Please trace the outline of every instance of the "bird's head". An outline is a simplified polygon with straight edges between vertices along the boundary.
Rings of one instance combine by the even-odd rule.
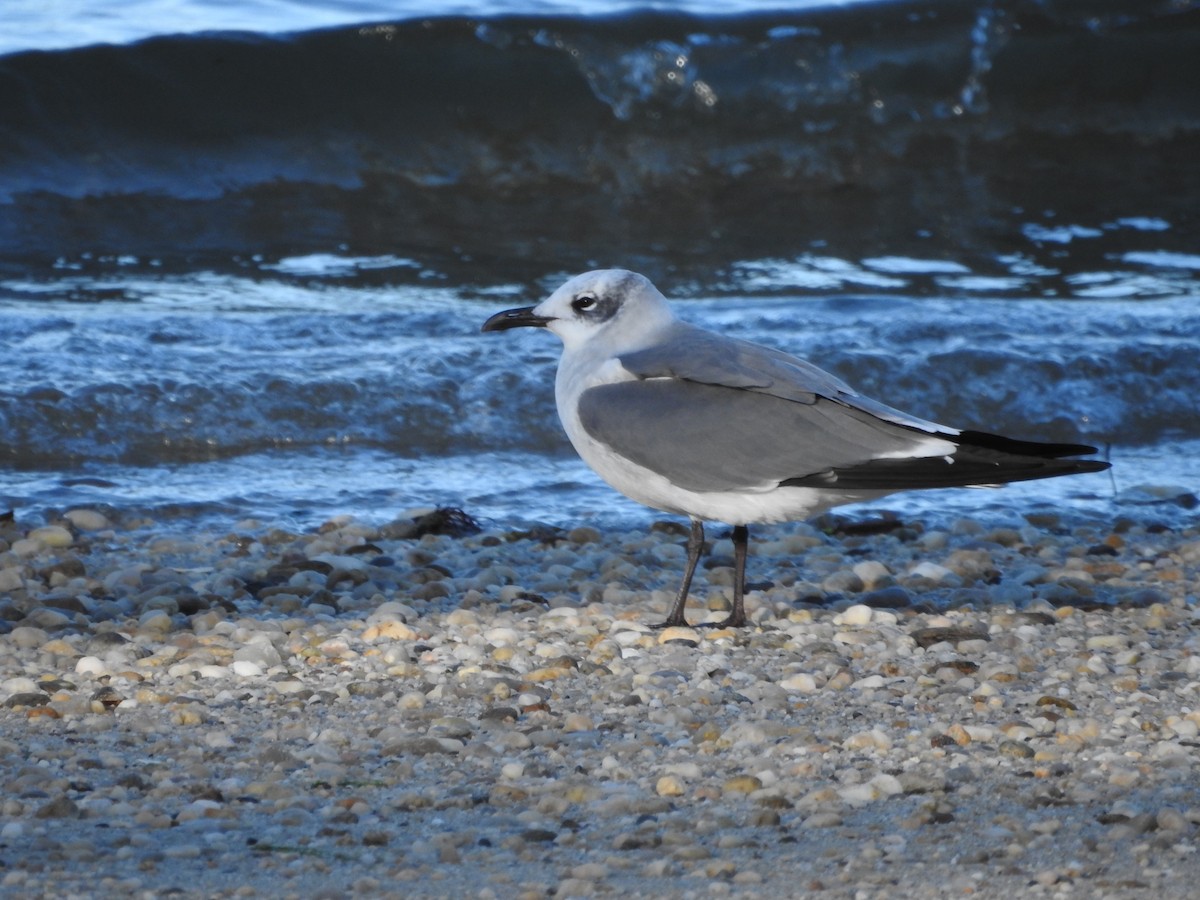
[[[559,336],[567,352],[602,339],[615,353],[638,349],[660,328],[672,321],[669,305],[663,296],[646,277],[626,270],[612,269],[591,271],[571,278],[538,305],[505,311],[488,318],[481,331],[500,331],[518,327],[544,327]]]

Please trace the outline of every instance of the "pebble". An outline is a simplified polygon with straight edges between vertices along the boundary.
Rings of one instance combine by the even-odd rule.
[[[64,516],[73,526],[81,531],[100,531],[110,527],[110,521],[101,513],[94,510],[83,508],[68,510]]]
[[[209,534],[127,529],[116,514],[72,509],[56,525],[0,525],[0,842],[7,846],[2,891],[51,895],[328,896],[395,890],[446,896],[589,896],[623,891],[653,896],[921,895],[934,882],[950,894],[1112,893],[1105,874],[1129,865],[1162,898],[1187,897],[1199,876],[1200,789],[1189,775],[1200,728],[1196,585],[1200,538],[1194,529],[1154,530],[1132,519],[1114,541],[1101,522],[1056,512],[1051,532],[1020,522],[974,522],[841,539],[803,524],[756,531],[750,564],[776,581],[749,594],[750,628],[648,628],[671,603],[683,538],[673,530],[619,532],[585,526],[536,536],[492,530],[466,537],[404,536],[343,517],[310,534],[248,522]],[[698,571],[691,622],[728,606],[729,566]]]
[[[874,611],[871,607],[861,604],[857,604],[849,607],[842,612],[834,616],[833,621],[834,625],[863,626],[868,625],[872,619]]]

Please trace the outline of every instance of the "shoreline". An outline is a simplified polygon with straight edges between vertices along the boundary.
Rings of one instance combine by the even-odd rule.
[[[648,629],[669,607],[684,552],[675,522],[633,532],[489,530],[460,537],[418,532],[411,519],[377,527],[342,518],[302,535],[249,522],[194,534],[125,527],[85,508],[50,526],[0,522],[0,845],[5,896],[510,896],[944,896],[1190,896],[1200,870],[1194,847],[1200,816],[1200,620],[1196,613],[1200,530],[1123,519],[1110,529],[1067,511],[997,524],[963,518],[943,531],[905,523],[759,528],[752,535],[748,579],[771,587],[748,592],[749,629]],[[709,562],[698,571],[688,620],[720,619],[730,596],[730,544],[715,527]]]

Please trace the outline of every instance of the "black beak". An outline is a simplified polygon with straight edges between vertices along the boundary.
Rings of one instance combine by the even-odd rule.
[[[481,328],[481,332],[502,331],[520,327],[544,327],[553,319],[549,317],[534,315],[532,311],[535,307],[525,307],[503,311],[492,316],[485,321]]]

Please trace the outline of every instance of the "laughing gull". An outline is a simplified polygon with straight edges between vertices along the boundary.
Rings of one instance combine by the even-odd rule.
[[[976,431],[950,428],[912,416],[865,397],[829,373],[784,352],[710,332],[677,319],[663,296],[646,277],[626,270],[598,270],[573,277],[537,306],[501,311],[482,324],[484,333],[526,326],[547,328],[564,342],[555,385],[557,410],[567,435],[584,461],[612,487],[646,506],[691,518],[686,568],[674,605],[662,626],[686,625],[684,609],[704,540],[703,520],[733,524],[735,572],[733,610],[721,626],[746,625],[743,601],[748,525],[805,519],[836,506],[910,489],[992,485],[1108,469],[1109,462],[1069,458],[1097,452],[1085,445],[1027,442]]]

